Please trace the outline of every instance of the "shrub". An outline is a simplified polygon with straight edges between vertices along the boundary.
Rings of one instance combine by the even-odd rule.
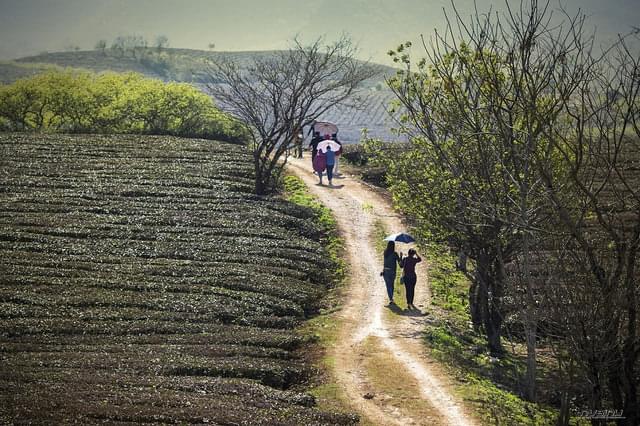
[[[0,205],[0,331],[4,384],[0,397],[9,407],[0,411],[0,423],[30,422],[53,424],[73,422],[84,424],[119,421],[172,423],[253,424],[353,424],[356,417],[329,413],[313,408],[313,397],[299,393],[313,371],[298,352],[309,339],[293,329],[318,309],[328,285],[329,266],[321,240],[323,224],[312,210],[278,199],[256,196],[248,191],[253,174],[251,154],[242,146],[222,142],[160,136],[84,135],[40,135],[12,133],[0,135],[0,153],[7,161],[7,173],[0,174],[0,186],[5,202]]]
[[[170,135],[224,140],[238,142],[243,139],[243,130],[241,125],[215,107],[211,98],[190,85],[183,83],[165,83],[133,73],[120,74],[114,73],[95,74],[90,72],[70,70],[54,70],[19,80],[10,85],[0,86],[0,129],[15,131],[30,131],[80,133],[130,133]]]

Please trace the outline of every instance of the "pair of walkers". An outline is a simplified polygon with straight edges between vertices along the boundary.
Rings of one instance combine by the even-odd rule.
[[[381,274],[384,278],[388,296],[391,304],[394,304],[393,295],[394,297],[394,285],[397,272],[397,265],[403,269],[403,273],[401,281],[405,285],[407,305],[409,309],[417,309],[413,303],[415,291],[415,287],[417,280],[415,269],[416,264],[421,262],[421,258],[414,249],[410,249],[407,256],[403,256],[402,252],[399,254],[395,252],[395,242],[389,241],[384,252],[384,268]]]
[[[330,135],[325,135],[324,139],[320,139],[319,135],[315,135],[310,145],[312,148],[312,162],[314,171],[319,177],[319,184],[323,185],[323,173],[326,172],[330,187],[332,184],[334,166],[337,166],[339,151],[334,151],[328,144],[325,151],[319,150],[318,147],[319,142],[326,140],[332,140]],[[339,141],[335,143],[339,145]]]

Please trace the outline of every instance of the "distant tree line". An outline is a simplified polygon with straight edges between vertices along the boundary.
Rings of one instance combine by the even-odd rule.
[[[159,35],[151,42],[141,35],[126,35],[117,37],[110,42],[104,38],[96,42],[94,49],[106,57],[114,58],[125,61],[137,61],[141,66],[165,80],[173,80],[191,82],[197,79],[198,70],[205,70],[204,62],[198,59],[177,53],[168,48],[170,44],[168,37],[164,35]],[[212,49],[215,45],[211,43],[208,48]]]
[[[19,80],[12,84],[0,86],[0,130],[11,131],[61,132],[70,133],[120,133],[161,134],[240,141],[243,127],[217,108],[210,97],[186,83],[166,83],[134,73],[107,73],[97,74],[81,71],[51,71],[28,78]]]
[[[140,35],[127,35],[125,36],[117,36],[109,46],[108,40],[102,39],[96,42],[95,49],[101,51],[105,56],[108,52],[107,49],[119,57],[123,57],[128,55],[134,58],[138,57],[144,52],[150,49],[157,51],[158,53],[169,46],[169,40],[167,36],[163,35],[158,35],[152,43],[151,43],[144,37]]]

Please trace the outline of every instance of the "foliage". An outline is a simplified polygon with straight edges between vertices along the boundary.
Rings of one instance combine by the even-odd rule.
[[[0,122],[5,130],[77,133],[125,133],[162,134],[208,138],[215,138],[238,141],[241,137],[242,131],[238,124],[216,108],[209,97],[188,84],[174,83],[168,84],[133,73],[124,74],[106,73],[96,75],[88,72],[67,70],[63,71],[50,71],[0,87]]]
[[[548,2],[522,2],[518,11],[507,6],[505,15],[475,13],[467,23],[457,12],[444,33],[435,33],[431,46],[424,43],[427,59],[414,60],[408,42],[389,54],[404,67],[389,83],[404,111],[400,129],[411,138],[409,149],[394,156],[383,156],[395,201],[415,218],[425,238],[452,246],[459,255],[458,268],[470,277],[469,306],[473,326],[486,334],[492,354],[500,355],[503,319],[515,318],[524,331],[527,353],[525,378],[527,399],[536,401],[537,346],[541,330],[555,345],[560,381],[560,424],[569,424],[569,404],[580,398],[594,410],[612,406],[623,411],[623,424],[637,424],[640,418],[637,365],[639,359],[637,262],[640,245],[640,213],[637,180],[639,95],[637,33],[625,36],[598,54],[593,51],[594,39],[584,31],[586,16],[562,13],[565,22],[552,26]],[[576,388],[586,379],[591,384],[586,392]],[[473,261],[466,268],[466,255]]]
[[[529,399],[535,399],[535,359],[536,301],[530,262],[535,237],[534,230],[544,228],[549,221],[549,209],[540,208],[546,201],[546,188],[535,168],[542,167],[552,170],[559,176],[567,173],[554,156],[545,156],[551,144],[550,129],[560,120],[571,98],[585,80],[585,68],[590,67],[589,52],[582,35],[583,15],[569,16],[566,25],[576,31],[566,31],[563,25],[550,27],[548,8],[533,1],[522,4],[518,14],[509,9],[501,16],[483,15],[478,12],[467,22],[456,10],[444,33],[435,33],[431,46],[424,43],[426,58],[412,60],[411,43],[403,44],[389,54],[404,68],[387,82],[398,98],[397,104],[404,110],[400,119],[400,131],[410,137],[410,148],[396,156],[387,156],[387,174],[396,202],[416,218],[422,231],[437,242],[451,245],[457,251],[473,260],[473,270],[466,270],[462,261],[460,267],[470,277],[469,302],[473,326],[485,333],[492,353],[499,356],[503,350],[501,342],[503,320],[508,314],[503,300],[515,284],[526,289],[520,303],[531,356],[528,376],[530,384]]]
[[[83,423],[110,422],[193,423],[353,424],[355,416],[318,411],[313,397],[293,391],[314,373],[298,351],[309,339],[293,330],[316,311],[330,281],[325,279],[331,266],[320,238],[324,234],[314,212],[283,200],[253,195],[252,157],[243,146],[213,141],[156,136],[104,136],[37,135],[20,133],[0,135],[0,149],[8,171],[0,177],[0,262],[3,273],[0,288],[0,346],[4,355],[0,374],[3,378],[1,422]]]
[[[395,200],[406,211],[417,218],[422,231],[431,239],[448,243],[467,254],[478,263],[472,282],[479,292],[470,291],[472,306],[479,315],[472,315],[476,327],[485,329],[495,355],[501,353],[500,336],[504,277],[500,276],[501,269],[499,262],[509,262],[516,253],[519,235],[512,225],[515,212],[511,205],[516,191],[509,176],[518,172],[509,165],[517,166],[516,162],[507,160],[521,140],[516,137],[508,141],[513,144],[510,150],[494,131],[495,121],[476,111],[489,111],[494,102],[490,74],[485,63],[463,44],[458,50],[440,58],[429,71],[421,61],[417,74],[403,69],[388,83],[408,109],[401,121],[405,123],[404,132],[413,133],[412,127],[420,128],[422,133],[412,138],[408,150],[392,155],[384,151],[387,168],[387,178]],[[396,52],[408,63],[409,56],[405,51],[410,45],[401,45]],[[428,112],[415,105],[428,105]]]

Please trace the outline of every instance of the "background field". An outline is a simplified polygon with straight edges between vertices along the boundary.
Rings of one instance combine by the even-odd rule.
[[[352,416],[320,412],[313,408],[314,399],[300,392],[312,373],[297,350],[306,341],[292,329],[316,309],[329,281],[325,278],[332,265],[319,241],[320,233],[312,211],[278,199],[253,196],[251,155],[241,146],[211,141],[160,137],[108,136],[40,136],[25,134],[0,134],[0,408],[0,424],[17,420],[40,423],[119,421],[127,422],[202,423],[280,422],[284,424],[345,424],[354,421]]]
[[[98,50],[48,53],[7,62],[0,62],[0,82],[6,84],[48,69],[53,66],[80,68],[98,72],[109,70],[119,72],[132,71],[163,80],[189,82],[203,88],[202,84],[206,79],[206,60],[222,55],[230,56],[241,63],[248,63],[256,57],[273,55],[274,51],[248,52],[211,52],[199,50],[166,48],[159,52],[155,49],[149,48],[124,55],[117,54],[107,49],[104,53]],[[321,118],[336,123],[340,129],[339,136],[343,142],[348,144],[360,142],[362,128],[367,128],[370,136],[388,140],[395,140],[399,138],[389,130],[395,125],[387,112],[390,101],[395,97],[386,87],[384,78],[395,74],[395,69],[382,65],[376,65],[380,74],[375,78],[367,81],[357,108],[350,107],[334,108]]]

